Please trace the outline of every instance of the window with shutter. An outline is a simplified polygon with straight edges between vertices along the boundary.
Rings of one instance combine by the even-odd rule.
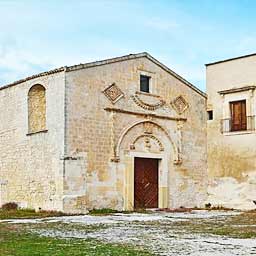
[[[231,121],[231,131],[238,131],[247,130],[247,126],[246,107],[246,100],[244,100],[240,101],[230,102]]]

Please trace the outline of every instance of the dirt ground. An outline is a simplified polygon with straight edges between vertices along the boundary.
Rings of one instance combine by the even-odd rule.
[[[17,225],[34,234],[47,237],[87,239],[95,239],[106,243],[123,244],[142,248],[150,252],[154,255],[176,255],[209,256],[207,255],[222,256],[237,255],[241,256],[256,255],[256,213],[245,213],[233,211],[201,211],[203,210],[184,213],[175,213],[157,212],[149,214],[136,213],[124,214],[117,214],[102,216],[73,216],[57,217],[41,219],[27,219],[5,220],[0,221],[0,223],[8,224],[8,226]]]

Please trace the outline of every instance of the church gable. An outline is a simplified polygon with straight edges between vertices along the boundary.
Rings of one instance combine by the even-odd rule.
[[[158,191],[159,198],[158,207],[179,207],[180,201],[184,206],[191,204],[191,190],[203,199],[204,192],[198,188],[204,185],[205,173],[205,148],[206,144],[205,123],[205,95],[172,71],[168,69],[147,54],[141,54],[112,59],[68,68],[66,74],[66,85],[68,98],[67,111],[67,150],[66,189],[64,198],[64,208],[69,209],[71,205],[77,205],[77,198],[70,199],[70,195],[74,194],[73,188],[75,187],[89,209],[101,207],[131,210],[136,206],[134,196],[134,178],[135,173],[134,164],[136,158],[143,158],[158,159],[159,176]],[[86,177],[86,195],[83,196],[83,185],[80,181],[79,176]],[[181,194],[179,187],[190,179]],[[78,161],[74,170],[73,168],[75,161]],[[196,202],[200,205],[201,199]],[[196,184],[193,179],[197,179]],[[176,192],[171,193],[171,189]]]

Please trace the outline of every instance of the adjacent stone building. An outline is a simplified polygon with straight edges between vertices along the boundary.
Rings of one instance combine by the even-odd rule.
[[[206,135],[206,95],[183,78],[146,53],[140,53],[91,63],[61,68],[26,78],[0,88],[0,204],[15,201],[22,207],[57,210],[68,212],[83,212],[95,208],[110,208],[122,210],[131,210],[135,208],[162,208],[203,206],[207,198]]]
[[[208,194],[209,196],[207,200],[213,205],[219,205],[231,208],[250,209],[255,208],[256,192],[256,142],[255,125],[256,103],[256,54],[254,54],[212,63],[206,65],[206,74],[208,101],[207,105],[208,115],[207,129],[208,143],[208,171],[209,181]]]

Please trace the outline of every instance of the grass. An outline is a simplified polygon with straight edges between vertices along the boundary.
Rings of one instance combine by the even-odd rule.
[[[89,211],[89,215],[96,215],[94,216],[101,215],[109,215],[119,213],[125,214],[138,213],[143,213],[148,214],[152,213],[152,212],[145,209],[137,209],[134,211],[118,211],[113,209],[107,208],[103,208],[101,209],[94,209]]]
[[[65,239],[46,237],[41,237],[37,235],[29,233],[21,229],[19,225],[12,225],[0,224],[0,255],[17,256],[41,256],[45,255],[58,256],[103,256],[107,255],[116,256],[122,255],[133,256],[148,256],[153,255],[139,248],[137,249],[130,246],[110,244],[105,243],[90,239]]]
[[[45,255],[62,256],[79,256],[124,255],[136,256],[137,255],[145,256],[152,255],[148,251],[128,245],[116,244],[109,243],[92,239],[87,239],[51,237],[40,236],[37,234],[51,234],[55,235],[59,232],[70,234],[85,234],[97,232],[103,229],[110,229],[116,225],[120,228],[126,229],[127,223],[111,224],[85,225],[78,223],[48,222],[43,221],[39,223],[16,224],[4,223],[0,223],[0,255],[17,256],[41,256]],[[148,229],[153,231],[158,228],[160,232],[170,232],[171,236],[174,231],[176,235],[200,234],[204,236],[215,235],[223,237],[242,238],[242,239],[251,238],[256,238],[256,210],[222,218],[196,219],[196,218],[186,221],[163,222],[156,221],[148,222],[143,222],[130,224],[138,227],[138,233],[140,229]],[[31,210],[18,210],[18,212],[11,212],[16,218],[21,216],[26,217],[30,216],[31,218],[46,216],[55,216],[63,213],[49,212],[40,212],[36,213]],[[90,214],[99,215],[112,214],[118,212],[110,209],[93,210]],[[10,211],[7,216],[10,217]]]
[[[33,209],[26,209],[8,210],[4,210],[0,208],[0,220],[7,219],[21,219],[26,218],[30,219],[39,218],[54,217],[65,216],[69,216],[72,214],[66,214],[62,212],[58,211],[36,211]],[[95,209],[91,210],[88,214],[97,216],[98,215],[111,215],[117,213],[129,214],[134,212],[139,213],[147,213],[147,214],[151,213],[151,212],[144,209],[139,209],[135,211],[119,211],[107,208],[102,208],[104,209]]]
[[[225,219],[212,219],[206,220],[208,219],[192,219],[186,222],[174,222],[171,227],[174,229],[180,230],[180,233],[189,233],[194,234],[192,233],[205,234],[210,234],[229,237],[246,239],[247,238],[256,238],[256,210],[242,213],[238,215],[226,217]]]
[[[31,209],[26,209],[10,210],[6,210],[0,209],[0,219],[11,219],[30,218],[43,218],[50,217],[63,216],[67,215],[62,212],[54,211],[40,211],[36,212],[35,210]]]
[[[0,208],[0,220],[7,219],[12,219],[27,218],[31,219],[38,218],[55,217],[62,216],[68,216],[71,214],[66,214],[62,212],[58,211],[36,211],[33,209],[21,209],[5,210]],[[152,211],[144,209],[137,209],[134,211],[119,211],[112,209],[108,208],[105,208],[101,209],[94,209],[88,212],[89,215],[99,216],[110,215],[118,213],[126,214],[137,213],[141,213],[148,214],[152,213]],[[202,210],[204,209],[196,208],[179,208],[181,209],[176,209],[170,210],[162,209],[171,212],[183,212],[194,210]],[[228,209],[221,207],[217,207],[215,208],[210,208],[206,210],[228,210]],[[250,211],[253,212],[255,211]]]
[[[181,233],[185,232],[192,233],[211,234],[236,238],[256,238],[256,210],[251,210],[238,215],[228,217],[224,219],[216,219],[216,222],[214,219],[208,220],[196,219],[192,219],[186,222],[174,222],[171,227],[181,231]],[[42,211],[36,212],[33,210],[25,209],[27,210],[0,210],[0,219],[23,218],[41,218],[48,217],[61,216],[66,215],[62,212],[48,211]],[[88,214],[98,216],[105,215],[109,215],[117,213],[134,213],[128,211],[122,212],[111,209],[94,209]],[[146,213],[150,213],[150,211],[140,210],[139,212]],[[79,229],[79,224],[78,226],[73,229]],[[153,223],[149,224],[153,226]],[[157,222],[156,225],[160,225]],[[59,226],[57,225],[55,228]]]
[[[90,215],[107,215],[112,214],[119,213],[119,211],[107,208],[104,208],[100,209],[94,209],[90,211],[89,212]]]

